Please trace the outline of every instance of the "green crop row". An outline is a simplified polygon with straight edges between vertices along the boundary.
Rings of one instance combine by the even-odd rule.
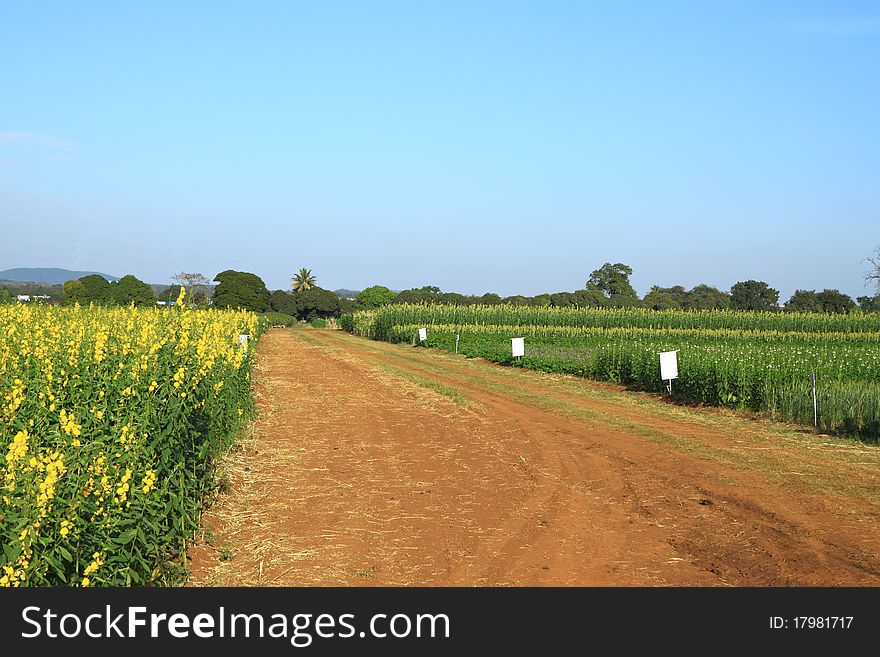
[[[675,394],[685,399],[764,412],[777,419],[808,424],[813,422],[811,373],[816,372],[819,426],[871,439],[880,437],[880,349],[875,331],[855,317],[850,331],[837,321],[826,333],[819,330],[822,316],[802,315],[797,329],[785,331],[766,322],[779,316],[755,312],[750,326],[748,313],[675,312],[535,309],[505,308],[499,316],[498,307],[393,306],[343,317],[339,324],[355,334],[395,342],[414,342],[418,327],[428,327],[427,346],[451,350],[455,348],[455,335],[459,335],[458,350],[463,354],[502,363],[512,363],[510,337],[526,337],[526,352],[519,364],[531,368],[607,380],[652,391],[664,391],[666,383],[660,380],[659,355],[660,351],[678,350],[679,377],[673,384]],[[493,325],[487,320],[504,316],[504,311],[511,311],[506,320],[520,316],[530,322]],[[582,325],[547,323],[560,316],[584,320]],[[722,326],[736,319],[740,326]],[[704,320],[705,327],[696,326],[696,320]],[[809,324],[808,319],[819,319],[819,324]],[[629,317],[634,325],[622,324]],[[648,321],[652,313],[661,316]]]
[[[880,333],[880,313],[845,315],[810,313],[754,312],[726,310],[687,311],[683,310],[656,311],[642,308],[547,308],[508,305],[479,305],[461,306],[437,304],[393,304],[353,317],[354,322],[371,324],[379,333],[386,326],[422,323],[464,326],[485,325],[498,326],[599,327],[636,327],[662,329],[733,329],[753,331],[797,332],[818,334],[841,333]]]

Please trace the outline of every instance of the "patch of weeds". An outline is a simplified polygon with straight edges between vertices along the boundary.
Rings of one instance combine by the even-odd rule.
[[[232,488],[232,484],[228,474],[224,473],[219,477],[216,486],[217,494],[222,495],[226,494],[230,492]]]
[[[357,577],[364,578],[371,578],[375,576],[379,572],[380,568],[378,564],[374,564],[367,569],[361,569],[356,571]]]
[[[467,406],[471,404],[470,398],[459,390],[405,370],[386,364],[379,364],[380,368],[393,375],[402,378],[423,388],[430,390],[448,398],[457,405],[462,406]]]
[[[212,525],[206,525],[202,531],[202,538],[205,543],[209,545],[213,545],[216,541],[216,537],[214,533],[214,529]]]

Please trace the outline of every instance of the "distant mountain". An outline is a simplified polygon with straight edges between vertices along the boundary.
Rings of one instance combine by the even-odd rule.
[[[76,279],[93,274],[97,274],[112,282],[119,280],[117,277],[98,272],[84,271],[78,271],[56,268],[14,268],[0,271],[0,280],[41,283],[48,284],[62,284],[66,281]]]
[[[333,291],[338,296],[343,298],[352,299],[356,298],[360,291],[356,290],[344,289],[338,289]]]

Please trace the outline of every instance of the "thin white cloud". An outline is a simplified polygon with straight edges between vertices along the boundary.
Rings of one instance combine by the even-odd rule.
[[[792,29],[798,32],[813,34],[840,36],[880,35],[880,16],[873,16],[861,18],[842,20],[825,20],[803,21],[793,24]]]
[[[8,148],[25,149],[39,148],[48,149],[59,151],[70,151],[77,150],[74,142],[68,139],[60,138],[34,131],[20,130],[6,130],[0,132],[0,146]]]
[[[0,166],[20,166],[46,162],[69,161],[74,159],[72,153],[77,150],[76,144],[71,140],[52,136],[41,132],[22,130],[0,130]]]

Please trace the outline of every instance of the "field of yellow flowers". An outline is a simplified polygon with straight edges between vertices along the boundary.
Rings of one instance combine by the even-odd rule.
[[[253,343],[260,330],[256,314],[216,310],[54,307],[17,304],[0,307],[0,583],[4,586],[64,585],[79,586],[114,586],[172,582],[180,578],[187,540],[197,528],[203,501],[213,484],[213,459],[248,418],[252,408],[250,377]],[[252,338],[242,346],[240,333]]]

